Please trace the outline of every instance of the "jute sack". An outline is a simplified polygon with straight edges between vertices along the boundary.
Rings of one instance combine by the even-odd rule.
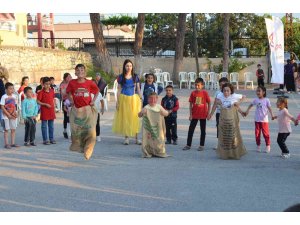
[[[239,158],[247,153],[247,152],[243,143],[243,142],[240,131],[239,122],[239,118],[238,113],[236,107],[233,107],[229,108],[221,108],[220,114],[219,127],[218,125],[219,133],[217,153],[220,158],[225,159],[241,159]]]
[[[97,115],[97,111],[95,107],[88,106],[77,108],[73,105],[70,112],[70,117],[71,135],[72,143],[69,148],[71,151],[75,151],[79,152],[84,153],[84,157],[88,160],[91,156],[93,152],[96,141],[96,129]]]

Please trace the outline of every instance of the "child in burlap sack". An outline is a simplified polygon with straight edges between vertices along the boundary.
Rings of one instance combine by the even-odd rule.
[[[89,160],[92,155],[96,141],[96,131],[97,111],[94,104],[99,92],[97,85],[92,81],[86,79],[86,72],[84,64],[78,64],[75,68],[75,75],[79,78],[70,81],[67,87],[66,93],[67,91],[72,107],[70,113],[71,137],[72,143],[69,150],[84,153],[85,159]],[[94,98],[92,100],[91,94],[94,94]]]
[[[148,105],[146,105],[138,115],[139,117],[143,117],[143,130],[142,147],[143,157],[147,158],[151,158],[152,156],[164,158],[169,156],[166,154],[165,143],[165,131],[166,133],[164,118],[169,115],[169,112],[164,109],[161,105],[157,104],[158,96],[154,91],[148,96]]]

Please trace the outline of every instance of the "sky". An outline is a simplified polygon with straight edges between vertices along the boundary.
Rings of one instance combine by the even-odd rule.
[[[54,13],[55,24],[56,23],[78,23],[79,19],[81,23],[88,23],[90,22],[90,18],[88,13],[70,13],[66,14],[60,13]],[[271,13],[271,15],[273,15],[281,18],[281,17],[285,16],[285,13]],[[293,13],[293,16],[299,18],[300,18],[300,13]],[[115,15],[113,14],[105,14],[104,13],[105,17],[109,17]],[[131,13],[132,14],[127,14],[133,16],[137,16],[137,14]],[[258,15],[263,15],[263,13],[259,13]]]

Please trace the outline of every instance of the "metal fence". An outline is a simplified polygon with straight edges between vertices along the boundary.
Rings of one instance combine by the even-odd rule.
[[[266,56],[268,49],[268,40],[265,38],[239,38],[230,40],[230,55],[237,57],[253,57]],[[141,53],[143,57],[175,57],[175,48],[176,38],[144,38]],[[53,48],[65,50],[79,51],[96,52],[94,38],[55,38],[52,43],[50,38],[42,38],[43,47],[48,48]],[[111,56],[123,57],[134,56],[134,38],[105,38],[106,46]],[[198,57],[206,57],[213,58],[222,57],[223,53],[223,39],[217,38],[198,38]],[[185,42],[184,53],[184,57],[194,57],[193,42],[192,38],[186,38]],[[38,47],[39,38],[29,38],[24,45],[27,46]]]

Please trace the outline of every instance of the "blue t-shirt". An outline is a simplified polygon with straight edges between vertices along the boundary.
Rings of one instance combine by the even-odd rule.
[[[124,85],[122,81],[123,81],[123,75],[121,75],[123,74],[119,75],[117,79],[118,83],[119,84],[120,84],[122,88],[121,90],[121,94],[123,94],[127,96],[132,96],[136,93],[134,92],[135,90],[135,83],[139,83],[139,79],[137,75],[136,76],[135,82],[134,84],[133,77],[129,79],[125,79]]]
[[[32,99],[27,99],[27,98],[22,101],[22,114],[23,118],[31,117],[33,116],[37,116],[38,112],[38,105],[36,99],[30,98]]]

